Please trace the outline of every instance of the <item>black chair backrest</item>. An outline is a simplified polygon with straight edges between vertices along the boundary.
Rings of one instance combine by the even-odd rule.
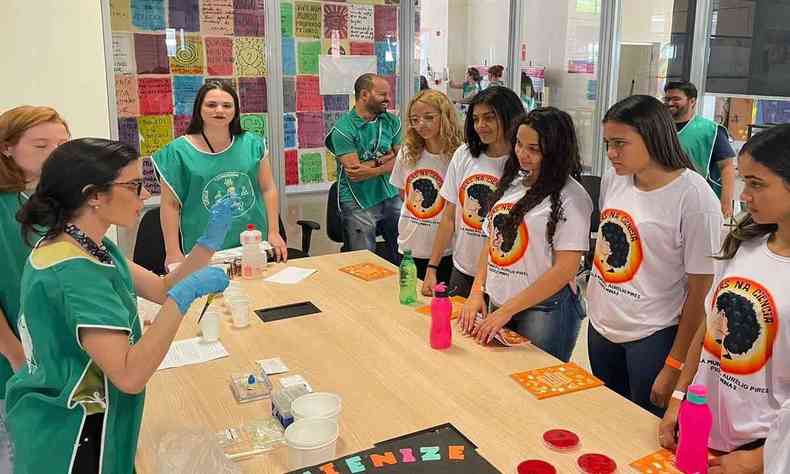
[[[601,179],[599,176],[589,175],[582,175],[580,183],[588,193],[593,203],[593,212],[591,216],[591,223],[590,232],[593,233],[597,232],[600,221],[600,213],[599,202]]]
[[[343,243],[343,233],[342,220],[338,206],[338,198],[337,181],[331,184],[328,194],[327,199],[326,215],[327,235],[333,242]]]
[[[281,217],[282,216],[278,216],[278,224],[280,236],[282,237],[286,244],[287,245],[288,240],[286,232],[283,221]]]
[[[159,275],[163,275],[167,272],[164,265],[165,257],[165,244],[160,222],[160,208],[157,207],[146,212],[142,218],[137,233],[133,256],[133,261],[139,265]]]

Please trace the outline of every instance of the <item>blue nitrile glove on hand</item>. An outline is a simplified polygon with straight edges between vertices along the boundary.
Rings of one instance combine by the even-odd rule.
[[[206,228],[202,236],[198,239],[196,243],[213,251],[221,249],[226,235],[231,226],[234,209],[239,208],[241,204],[239,199],[233,194],[229,194],[220,200],[211,208],[209,220]]]
[[[194,300],[206,295],[214,293],[221,293],[227,288],[229,281],[227,274],[221,269],[213,267],[206,267],[187,276],[168,291],[168,295],[177,305],[182,315],[186,314]]]

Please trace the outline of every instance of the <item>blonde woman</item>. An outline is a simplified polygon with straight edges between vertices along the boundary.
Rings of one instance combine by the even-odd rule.
[[[446,95],[436,90],[423,90],[412,99],[408,108],[408,118],[409,126],[406,132],[405,145],[401,149],[390,177],[390,183],[402,190],[404,203],[400,213],[398,245],[401,255],[407,249],[411,250],[416,264],[419,278],[424,280],[428,266],[436,269],[436,280],[448,282],[452,269],[452,245],[447,247],[439,265],[429,265],[433,243],[446,205],[445,201],[439,194],[451,158],[456,150],[463,142],[463,131],[457,119],[457,113]]]

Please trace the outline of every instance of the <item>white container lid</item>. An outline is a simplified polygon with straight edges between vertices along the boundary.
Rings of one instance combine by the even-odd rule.
[[[336,394],[327,392],[315,392],[300,396],[293,401],[291,405],[291,411],[296,418],[330,418],[338,416],[342,409],[342,400],[340,396]]]
[[[289,447],[297,449],[319,449],[336,442],[339,434],[338,424],[334,420],[323,418],[299,419],[286,428],[284,435],[287,443]]]

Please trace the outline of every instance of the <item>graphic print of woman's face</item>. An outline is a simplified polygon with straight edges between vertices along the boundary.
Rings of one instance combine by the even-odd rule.
[[[492,191],[488,186],[479,183],[471,185],[467,189],[467,199],[465,199],[463,208],[465,216],[470,222],[481,222],[485,216],[486,212],[485,206]]]
[[[499,213],[492,219],[492,235],[491,246],[497,249],[502,257],[506,256],[514,247],[517,235],[517,231],[509,232],[506,231],[508,224],[508,214],[503,213]]]
[[[628,261],[630,246],[627,236],[621,226],[612,222],[607,222],[601,225],[601,236],[596,244],[596,255],[600,262],[607,265],[610,273],[626,265]]]
[[[731,359],[733,354],[739,355],[748,353],[758,340],[762,332],[757,314],[751,301],[744,296],[730,292],[725,292],[718,296],[716,303],[716,310],[720,318],[719,322],[720,326],[719,330],[721,334],[722,357]]]
[[[425,178],[418,178],[411,184],[412,190],[409,197],[411,206],[416,209],[421,209],[424,213],[424,211],[432,208],[436,202],[439,192],[432,180]]]

